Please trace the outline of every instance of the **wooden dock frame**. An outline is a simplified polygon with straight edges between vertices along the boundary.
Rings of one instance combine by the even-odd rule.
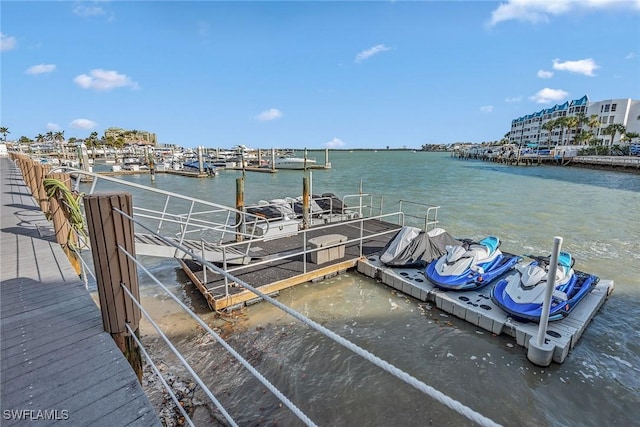
[[[437,308],[442,310],[496,335],[504,333],[515,338],[517,345],[527,348],[532,337],[537,336],[538,324],[533,322],[524,323],[512,319],[491,301],[488,287],[473,291],[455,292],[441,290],[431,284],[424,275],[422,269],[408,268],[390,268],[383,265],[378,256],[369,256],[358,263],[358,272],[381,281],[385,284],[419,300],[434,303]],[[560,364],[565,360],[569,352],[577,343],[588,324],[613,290],[614,284],[612,280],[601,280],[598,284],[580,303],[567,318],[549,323],[545,340],[554,346],[552,361]]]
[[[284,279],[255,288],[267,295],[275,295],[281,290],[307,282],[323,280],[357,267],[361,258],[355,258],[322,267],[308,272]],[[226,309],[230,311],[245,305],[263,299],[248,289],[238,293],[227,296],[214,296],[205,285],[199,275],[191,269],[187,263],[180,259],[177,259],[185,273],[203,295],[205,297],[210,308],[215,311]]]

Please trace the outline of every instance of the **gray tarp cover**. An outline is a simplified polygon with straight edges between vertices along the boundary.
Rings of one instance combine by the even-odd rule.
[[[388,266],[394,267],[424,267],[433,260],[438,258],[445,254],[447,245],[461,245],[462,242],[454,238],[447,232],[441,229],[432,230],[428,233],[422,231],[416,232],[415,227],[408,227],[404,226],[396,235],[384,248],[380,257],[381,261]]]

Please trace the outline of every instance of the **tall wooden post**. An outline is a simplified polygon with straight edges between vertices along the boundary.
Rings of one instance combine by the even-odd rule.
[[[63,207],[60,202],[56,197],[51,197],[48,201],[50,217],[53,223],[56,240],[61,246],[72,266],[78,275],[82,274],[81,263],[76,253],[70,247],[77,246],[78,242],[77,236],[72,231],[71,226],[68,220]],[[64,183],[70,190],[70,178],[69,174],[57,173],[53,173],[47,177],[58,180]]]
[[[124,325],[128,324],[138,338],[139,336],[140,310],[122,288],[126,287],[137,301],[139,301],[139,289],[136,263],[117,247],[121,246],[130,254],[135,257],[134,226],[132,221],[113,209],[117,209],[131,216],[133,211],[131,194],[123,192],[119,193],[95,193],[84,197],[84,202],[95,270],[104,330],[110,334],[131,365],[141,382],[142,375],[142,362],[140,349]]]
[[[236,178],[236,210],[238,211],[236,214],[236,241],[238,242],[243,241],[243,233],[242,233],[244,225],[243,217],[240,212],[244,211],[244,178]]]
[[[303,229],[307,229],[310,227],[310,223],[309,218],[310,218],[309,211],[309,204],[310,206],[309,197],[309,177],[303,177],[303,197],[302,195],[303,201]]]
[[[43,182],[46,176],[50,169],[50,167],[45,165],[37,165],[35,172],[37,188],[36,198],[42,212],[47,214],[49,211],[49,202],[44,187]]]

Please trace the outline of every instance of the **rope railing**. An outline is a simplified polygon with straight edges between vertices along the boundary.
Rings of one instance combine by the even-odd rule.
[[[453,410],[481,426],[500,426],[497,423],[405,372],[388,362],[371,353],[291,308],[283,304],[272,297],[203,258],[203,257],[183,246],[179,245],[160,235],[156,235],[156,237],[186,253],[205,267],[235,282],[296,319],[330,339],[362,357],[366,360]],[[166,288],[163,284],[152,276],[153,280],[160,286],[208,332],[233,355],[237,355],[242,364],[251,372],[259,375],[258,379],[263,378],[257,371],[236,352],[189,308]],[[134,218],[118,209],[113,209],[122,215],[149,231],[153,232]],[[125,251],[128,257],[132,257],[136,264],[149,274],[147,270],[130,254]],[[295,413],[298,409],[293,409],[287,405]],[[283,399],[289,400],[282,394]],[[273,391],[277,395],[282,393]]]
[[[184,408],[171,388],[162,375],[162,374],[142,343],[138,338],[135,333],[127,323],[126,327],[128,331],[142,352],[148,362],[149,365],[156,375],[161,382],[163,386],[188,424],[193,427],[194,424]],[[127,292],[129,291],[125,288],[124,288]]]
[[[232,347],[176,296],[132,255],[119,245],[119,249],[159,286],[183,309],[210,335],[221,345],[270,391],[297,416],[302,421],[309,426],[317,425],[310,419],[260,373]],[[203,389],[208,396],[216,405],[221,411],[225,411],[211,392],[170,342],[167,338],[165,341],[183,364]],[[157,325],[126,288],[123,287],[141,311],[150,321],[156,330],[165,338],[166,338]],[[235,424],[232,419],[228,419],[231,423]]]
[[[127,294],[133,303],[139,308],[141,312],[158,333],[159,335],[171,350],[185,368],[192,376],[196,382],[232,426],[238,426],[233,419],[222,405],[209,389],[197,373],[193,369],[180,352],[171,342],[161,329],[148,313],[125,286],[120,286]],[[121,250],[150,276],[155,282],[161,286],[172,296],[174,295],[166,289],[158,280],[131,255],[124,248],[120,247]],[[135,338],[135,333],[131,335]]]

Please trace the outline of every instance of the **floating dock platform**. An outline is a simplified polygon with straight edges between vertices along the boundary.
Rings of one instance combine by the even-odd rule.
[[[490,294],[491,286],[472,291],[444,291],[431,284],[425,276],[422,269],[387,267],[381,262],[377,254],[358,261],[357,271],[369,277],[374,278],[391,287],[422,301],[434,303],[436,307],[496,335],[505,334],[515,337],[517,345],[527,348],[532,337],[537,337],[538,323],[515,321],[491,301]],[[560,365],[565,360],[569,352],[577,343],[588,324],[613,290],[614,284],[612,280],[600,280],[596,286],[565,319],[549,322],[545,338],[546,342],[554,347],[552,360]]]

